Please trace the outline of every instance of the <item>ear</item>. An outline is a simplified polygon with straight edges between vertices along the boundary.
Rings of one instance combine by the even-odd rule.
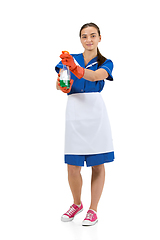
[[[101,42],[101,34],[99,37],[99,42]]]

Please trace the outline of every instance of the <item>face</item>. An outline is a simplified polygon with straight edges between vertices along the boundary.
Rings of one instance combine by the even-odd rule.
[[[98,44],[101,40],[101,36],[99,36],[97,29],[93,27],[86,27],[88,28],[84,28],[81,32],[81,42],[83,46],[86,50],[91,51],[95,49],[96,47],[97,49]]]

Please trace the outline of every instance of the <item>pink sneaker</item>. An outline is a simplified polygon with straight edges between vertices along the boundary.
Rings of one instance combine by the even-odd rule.
[[[66,222],[72,221],[76,215],[83,211],[83,207],[82,202],[80,207],[76,206],[78,205],[73,204],[70,208],[66,213],[62,215],[61,220],[61,221]]]
[[[82,223],[82,226],[91,226],[97,223],[98,221],[97,215],[96,212],[90,209],[87,213],[86,217]]]

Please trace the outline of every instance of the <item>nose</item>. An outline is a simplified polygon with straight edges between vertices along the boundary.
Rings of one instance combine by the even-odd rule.
[[[91,40],[92,40],[90,36],[88,36],[86,40],[87,43],[91,42]]]

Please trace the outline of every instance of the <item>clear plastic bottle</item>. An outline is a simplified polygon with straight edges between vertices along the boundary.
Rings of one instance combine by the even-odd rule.
[[[60,86],[63,87],[67,87],[68,90],[70,87],[70,80],[71,76],[70,71],[68,66],[64,65],[63,64],[63,68],[60,73]],[[69,53],[67,51],[63,51],[62,53]]]

